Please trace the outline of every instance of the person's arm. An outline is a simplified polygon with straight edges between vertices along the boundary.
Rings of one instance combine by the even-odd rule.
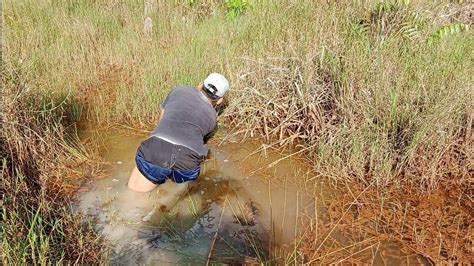
[[[223,112],[228,106],[228,102],[226,98],[223,98],[222,102],[216,106],[214,107],[218,116],[220,116]]]
[[[218,129],[218,125],[216,125],[214,129],[211,132],[204,136],[204,144],[208,144],[207,143],[209,140],[210,139],[215,135]]]
[[[170,96],[173,92],[173,89],[166,97],[160,105],[160,116],[157,122],[157,125],[163,117],[164,115],[166,106],[169,100]]]
[[[161,108],[161,112],[160,117],[158,121],[159,122],[160,122],[164,115],[165,111],[165,109],[163,108]]]
[[[208,144],[207,143],[216,133],[218,129],[218,125],[216,124],[215,128],[209,133],[208,134],[204,136],[204,144]],[[213,156],[211,150],[209,149],[207,154],[204,160],[208,160],[212,158]]]

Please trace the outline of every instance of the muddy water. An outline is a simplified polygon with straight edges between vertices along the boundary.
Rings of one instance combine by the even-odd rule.
[[[96,230],[105,237],[111,249],[110,259],[112,263],[127,264],[154,264],[165,265],[188,264],[204,264],[208,261],[216,263],[235,264],[284,261],[285,253],[292,252],[291,246],[300,240],[301,216],[312,216],[316,214],[324,221],[324,208],[316,206],[316,198],[334,198],[329,189],[322,186],[311,186],[310,196],[303,191],[304,180],[311,179],[311,171],[301,159],[281,154],[262,152],[254,153],[261,143],[230,143],[220,146],[211,146],[212,157],[204,163],[199,181],[182,184],[167,182],[149,193],[138,193],[127,190],[126,183],[130,172],[134,165],[134,153],[144,137],[116,134],[105,136],[103,156],[108,163],[106,178],[96,180],[86,185],[87,191],[81,194],[78,200],[78,210],[94,219]],[[375,250],[371,249],[358,253],[357,257],[368,264],[381,265],[406,265],[419,264],[414,254],[403,254],[397,245],[390,242],[380,242]],[[333,232],[331,237],[350,246],[339,233]]]
[[[236,263],[270,260],[269,253],[275,254],[277,249],[298,239],[300,215],[311,215],[315,210],[313,201],[292,182],[296,174],[302,175],[310,172],[301,161],[290,158],[279,161],[273,165],[282,156],[274,154],[263,156],[251,153],[258,147],[255,143],[242,144],[238,143],[217,147],[211,147],[213,156],[204,165],[199,181],[182,184],[167,182],[149,193],[137,193],[127,190],[126,183],[130,172],[134,164],[134,153],[143,137],[117,135],[106,138],[104,159],[112,164],[108,167],[108,177],[89,185],[89,190],[81,195],[79,201],[79,210],[95,219],[96,228],[108,241],[112,247],[111,261],[127,264],[145,263],[156,264],[206,263],[211,252],[211,262]]]

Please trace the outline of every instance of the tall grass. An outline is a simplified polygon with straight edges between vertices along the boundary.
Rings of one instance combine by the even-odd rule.
[[[2,264],[9,265],[64,263],[97,263],[102,261],[105,255],[100,237],[95,234],[91,226],[74,215],[71,202],[74,193],[85,178],[97,177],[97,166],[88,152],[78,145],[72,134],[74,127],[73,122],[77,119],[76,106],[68,95],[52,95],[35,92],[29,85],[29,81],[19,67],[2,62],[2,130],[0,136],[0,150],[2,167],[0,172],[1,180],[2,223],[0,233],[2,241]]]
[[[356,180],[368,184],[374,182],[378,186],[408,182],[426,189],[436,188],[440,181],[455,177],[461,180],[469,177],[469,167],[466,160],[469,156],[472,139],[467,133],[472,126],[473,93],[472,88],[472,34],[460,34],[433,44],[424,41],[436,25],[425,26],[425,34],[421,30],[419,40],[406,39],[401,32],[407,16],[413,12],[407,7],[386,11],[376,9],[377,5],[355,10],[352,4],[322,5],[305,7],[304,13],[296,7],[288,8],[284,15],[286,26],[276,29],[301,29],[286,37],[284,32],[278,32],[275,36],[284,36],[284,46],[280,47],[275,54],[256,59],[248,59],[245,69],[238,73],[237,88],[226,116],[233,126],[246,129],[246,134],[263,136],[269,140],[276,140],[281,146],[290,143],[313,147],[308,155],[313,158],[316,171],[321,175],[335,181],[350,182]],[[318,25],[315,30],[303,29],[308,25]],[[336,24],[330,17],[338,17]],[[380,20],[387,20],[382,27]]]
[[[212,71],[223,72],[231,80],[230,105],[220,119],[236,133],[249,137],[262,137],[275,146],[300,145],[314,166],[316,175],[336,184],[359,184],[382,191],[391,187],[406,188],[416,194],[454,186],[463,195],[469,195],[468,183],[472,181],[473,141],[472,132],[473,108],[472,71],[473,51],[472,20],[468,17],[473,8],[470,3],[419,1],[415,3],[408,1],[250,1],[235,15],[229,15],[228,3],[241,1],[159,1],[156,10],[149,15],[153,21],[153,32],[148,36],[143,33],[143,1],[8,1],[4,5],[4,61],[7,69],[15,69],[27,82],[23,85],[25,94],[73,99],[73,111],[82,120],[108,124],[126,124],[134,127],[151,128],[157,119],[160,100],[176,84],[195,84]],[[34,121],[39,114],[22,115]],[[7,99],[16,99],[14,94],[7,94]]]

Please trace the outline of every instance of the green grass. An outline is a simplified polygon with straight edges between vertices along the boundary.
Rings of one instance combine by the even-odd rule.
[[[1,181],[2,223],[0,233],[2,241],[2,263],[6,265],[37,264],[45,265],[52,262],[63,263],[96,263],[102,261],[106,254],[100,237],[95,234],[90,223],[73,214],[71,202],[73,195],[84,178],[98,174],[94,156],[78,143],[73,134],[74,122],[80,117],[77,105],[71,96],[58,93],[43,94],[30,88],[21,68],[8,63],[2,64],[2,130],[0,136],[0,150],[2,167],[0,173]]]
[[[3,67],[7,74],[2,76],[2,84],[7,92],[1,102],[15,102],[19,99],[42,98],[43,102],[32,101],[30,105],[21,105],[23,120],[11,125],[13,129],[41,124],[37,133],[43,137],[71,126],[78,119],[89,123],[118,124],[151,129],[158,118],[159,103],[172,87],[179,84],[196,84],[212,71],[223,72],[230,80],[229,106],[220,121],[246,137],[258,136],[275,145],[301,145],[312,162],[317,176],[336,184],[357,184],[372,185],[378,189],[409,186],[416,192],[427,192],[441,188],[443,183],[464,187],[469,177],[472,158],[472,112],[474,100],[472,86],[473,36],[463,8],[467,4],[424,1],[366,1],[362,3],[351,1],[321,2],[309,1],[161,1],[150,15],[153,21],[152,35],[143,34],[144,1],[7,1],[3,2]],[[31,238],[31,233],[26,239],[36,247],[26,249],[8,240],[2,254],[14,254],[8,250],[37,250],[39,254],[47,254],[52,247],[44,238]],[[28,211],[26,227],[37,228],[36,212],[45,208],[40,204]],[[33,255],[37,252],[22,251],[18,261],[41,261],[44,257]],[[54,117],[48,110],[54,109],[65,99],[61,106],[71,110]],[[14,178],[31,174],[19,171],[18,175],[12,171],[8,175]],[[20,148],[10,161],[25,156]],[[12,146],[12,138],[7,137],[4,146]],[[21,131],[18,136],[32,135],[31,131]],[[54,156],[50,153],[34,154],[30,156]],[[39,172],[46,171],[43,165],[38,165]],[[33,145],[41,146],[41,140]]]

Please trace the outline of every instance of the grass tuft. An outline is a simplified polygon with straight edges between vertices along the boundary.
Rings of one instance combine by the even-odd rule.
[[[1,175],[2,183],[1,193],[2,197],[2,261],[5,265],[28,264],[47,264],[51,262],[68,263],[97,263],[102,261],[105,255],[101,238],[94,233],[90,224],[82,222],[73,212],[71,201],[72,193],[76,191],[82,179],[95,176],[96,168],[90,156],[81,149],[66,131],[73,131],[67,128],[77,117],[77,107],[68,96],[50,94],[38,95],[29,89],[27,80],[18,69],[6,63],[2,65],[2,83],[3,87],[1,147],[2,163]]]

